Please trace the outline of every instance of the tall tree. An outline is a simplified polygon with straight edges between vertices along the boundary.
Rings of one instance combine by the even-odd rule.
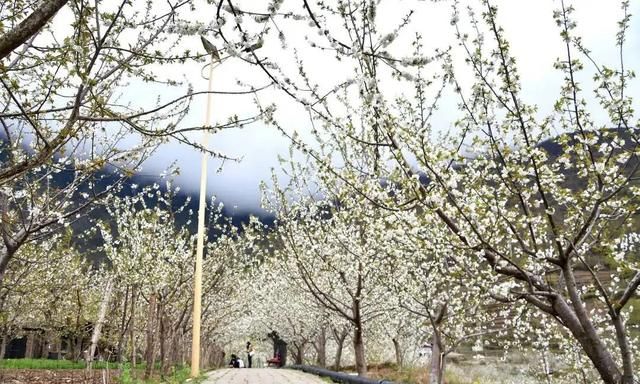
[[[206,54],[191,51],[183,46],[193,32],[180,29],[180,20],[192,12],[193,0],[151,6],[151,2],[73,0],[33,2],[17,1],[4,3],[0,10],[3,22],[0,28],[3,63],[0,67],[0,204],[0,282],[13,255],[23,244],[67,225],[89,210],[115,189],[120,182],[140,170],[140,165],[160,144],[170,141],[183,143],[221,158],[228,158],[193,141],[188,132],[199,130],[215,131],[254,122],[256,116],[240,118],[231,112],[227,121],[207,127],[189,125],[183,121],[194,99],[209,92],[194,90],[194,86],[174,77],[168,68],[179,70],[187,65],[197,65],[210,57]],[[254,93],[259,89],[249,89],[213,93],[233,94]],[[199,30],[205,34],[209,28],[203,25]]]
[[[492,1],[473,1],[465,14],[455,2],[451,22],[460,49],[438,50],[426,56],[420,35],[412,41],[412,56],[393,55],[408,40],[400,38],[402,30],[411,24],[412,9],[396,28],[384,31],[379,22],[389,3],[353,0],[333,5],[304,3],[303,11],[320,37],[307,39],[312,49],[330,50],[351,75],[326,85],[326,72],[318,73],[298,54],[296,73],[266,65],[253,53],[260,71],[279,82],[284,95],[308,110],[313,139],[294,134],[273,116],[268,121],[319,163],[319,179],[336,178],[368,203],[392,210],[417,209],[435,219],[429,223],[451,237],[460,257],[479,258],[493,276],[509,280],[510,287],[500,299],[509,305],[523,303],[563,327],[571,342],[580,348],[604,383],[633,383],[634,377],[633,335],[627,330],[625,310],[640,284],[637,260],[626,239],[637,231],[637,199],[638,139],[630,85],[635,73],[625,64],[624,45],[630,21],[629,3],[623,0],[616,45],[620,53],[617,67],[601,66],[576,33],[573,7],[561,2],[554,16],[565,51],[555,66],[563,78],[552,111],[546,116],[525,99],[516,62]],[[455,95],[461,111],[450,132],[440,136],[431,127],[435,111],[445,92]],[[234,25],[242,34],[221,27],[223,37],[243,43],[255,36],[270,37],[251,24],[236,17]],[[588,100],[578,79],[585,60],[592,70],[595,102]],[[599,108],[608,119],[603,125],[595,122],[592,111]],[[243,12],[230,1],[228,11],[237,16]],[[283,20],[275,10],[264,16],[269,20]],[[385,193],[372,193],[376,184]],[[400,95],[393,88],[411,90]]]

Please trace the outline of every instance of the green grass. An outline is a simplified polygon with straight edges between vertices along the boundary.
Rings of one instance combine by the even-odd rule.
[[[123,368],[117,380],[122,384],[156,384],[160,383],[175,384],[184,384],[190,377],[190,367],[176,367],[170,375],[165,376],[163,380],[159,378],[155,377],[145,381],[142,377],[145,364],[137,364],[135,370],[135,375],[132,374],[130,364],[123,364],[120,366],[116,363],[109,363],[108,367],[114,371]],[[49,370],[72,369],[85,369],[86,365],[83,361],[75,362],[67,360],[27,359],[4,359],[0,361],[0,369],[38,369]],[[93,369],[102,369],[107,368],[107,362],[94,362]],[[203,375],[189,382],[195,384],[203,382],[205,376]],[[154,374],[157,375],[157,369]]]
[[[165,382],[173,384],[181,384],[185,382],[190,378],[191,368],[187,366],[176,370],[172,376],[168,378],[165,378]],[[192,383],[199,383],[203,382],[206,377],[202,372],[200,376],[189,382]]]
[[[87,367],[84,361],[75,362],[68,360],[33,359],[4,359],[0,361],[0,369],[45,369],[49,370],[64,369],[83,369]],[[94,362],[93,367],[97,369],[101,369],[106,368],[107,364],[106,362]],[[109,368],[118,366],[114,363],[109,363]]]
[[[159,378],[152,378],[148,380],[144,380],[138,377],[133,377],[131,374],[131,370],[127,367],[124,368],[118,380],[119,383],[124,384],[157,384],[161,383],[165,384],[184,384],[190,377],[190,367],[186,366],[184,367],[176,368],[172,374],[165,376],[162,380]],[[195,384],[203,382],[205,378],[205,374],[201,374],[199,377],[189,382]],[[139,372],[136,376],[142,376]]]

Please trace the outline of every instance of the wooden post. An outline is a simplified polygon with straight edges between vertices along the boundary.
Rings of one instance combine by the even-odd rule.
[[[208,158],[208,154],[203,150],[202,154],[201,165],[200,187],[198,221],[198,227],[196,257],[194,280],[194,295],[193,316],[192,339],[191,364],[191,377],[199,377],[200,365],[201,311],[202,268],[204,245],[204,241],[206,201],[207,166]],[[201,144],[204,150],[208,147],[209,134],[208,130],[211,124],[212,80],[215,56],[212,53],[209,68],[208,91],[205,124],[205,131],[204,131]]]

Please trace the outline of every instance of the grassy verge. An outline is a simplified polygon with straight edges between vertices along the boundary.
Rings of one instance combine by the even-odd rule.
[[[161,383],[172,384],[182,384],[190,379],[190,367],[186,366],[185,367],[175,368],[171,374],[163,377],[165,378],[155,377],[145,380],[134,376],[129,368],[125,367],[116,381],[121,384],[157,384]],[[203,382],[206,376],[202,373],[200,376],[188,382],[195,384]],[[141,376],[139,373],[135,376]]]
[[[48,370],[65,369],[83,369],[87,367],[84,361],[75,362],[68,360],[31,359],[4,359],[0,361],[0,369],[44,369]],[[103,369],[107,367],[107,362],[94,362],[93,366],[96,369]],[[113,363],[108,363],[109,368],[115,368],[117,364]]]
[[[95,370],[99,370],[107,368],[111,369],[113,382],[120,384],[184,384],[190,377],[190,367],[186,366],[182,367],[174,367],[169,375],[165,375],[162,379],[158,373],[159,365],[156,370],[153,377],[147,380],[142,379],[145,364],[138,364],[133,370],[130,364],[124,364],[120,365],[116,363],[94,362],[93,366]],[[5,359],[0,361],[0,369],[15,370],[81,370],[86,368],[86,364],[82,361],[76,362],[65,360],[31,359]],[[202,375],[194,380],[189,381],[189,384],[196,384],[204,381],[206,376]]]
[[[524,384],[543,383],[545,379],[533,377],[528,370],[529,364],[513,364],[500,362],[477,365],[462,364],[449,362],[445,371],[445,383],[450,384],[500,384],[513,383]],[[379,366],[370,366],[367,373],[371,378],[378,379],[386,379],[396,383],[413,384],[425,383],[429,381],[429,368],[425,366],[418,367],[414,366],[406,366],[398,368],[393,364],[384,364]],[[561,381],[564,383],[572,381]]]
[[[384,379],[399,383],[415,384],[416,383],[426,383],[429,375],[426,374],[427,370],[423,368],[405,367],[398,368],[396,364],[390,363],[382,363],[384,364],[370,365],[368,367],[367,375],[376,379]]]

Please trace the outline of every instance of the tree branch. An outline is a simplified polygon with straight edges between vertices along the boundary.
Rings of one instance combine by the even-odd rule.
[[[0,60],[4,58],[25,42],[32,36],[38,32],[69,0],[44,0],[40,6],[33,13],[23,20],[17,26],[0,38]]]

